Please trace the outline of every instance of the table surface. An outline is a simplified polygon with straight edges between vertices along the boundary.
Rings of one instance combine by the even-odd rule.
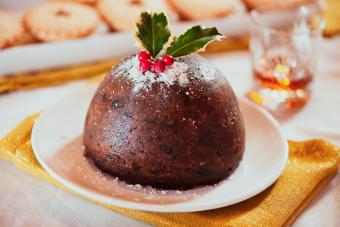
[[[129,218],[64,191],[33,177],[26,173],[17,169],[12,164],[0,159],[0,226],[141,226],[146,226],[142,222]],[[322,41],[319,59],[319,72],[315,79],[312,98],[308,104],[299,112],[287,119],[278,120],[284,132],[288,139],[299,140],[314,138],[324,138],[340,146],[340,68],[339,64],[340,58],[340,37]],[[76,82],[67,85],[30,91],[10,93],[0,96],[0,136],[1,138],[26,116],[43,110],[79,87],[83,86],[83,82]],[[340,178],[339,173],[331,182],[311,203],[295,222],[293,226],[340,226]],[[243,96],[250,87],[252,83],[249,51],[244,51],[238,52],[212,54],[207,57],[225,74],[238,95]]]

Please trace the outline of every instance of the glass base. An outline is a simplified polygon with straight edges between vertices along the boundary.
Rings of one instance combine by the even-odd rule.
[[[262,87],[257,87],[247,93],[247,97],[254,102],[268,110],[274,115],[280,116],[294,113],[300,109],[306,104],[309,99],[310,95],[310,91],[301,89],[293,90],[276,90],[268,88]]]

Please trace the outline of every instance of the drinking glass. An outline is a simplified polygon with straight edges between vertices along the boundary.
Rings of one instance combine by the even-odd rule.
[[[320,40],[323,27],[323,22],[320,13],[320,6],[312,5],[314,6],[303,6],[294,10],[277,12],[267,12],[251,11],[251,18],[252,22],[250,40],[250,45],[254,83],[254,87],[247,95],[250,99],[274,113],[280,114],[297,110],[301,107],[309,100],[311,89],[311,83],[316,72],[317,60],[317,47]]]

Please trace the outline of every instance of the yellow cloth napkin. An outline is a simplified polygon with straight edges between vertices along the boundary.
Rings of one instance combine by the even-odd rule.
[[[189,213],[162,213],[139,211],[121,208],[97,202],[102,205],[131,217],[159,226],[273,226],[290,225],[298,215],[311,200],[332,178],[337,172],[340,159],[340,149],[323,140],[311,140],[304,142],[289,142],[289,161],[282,175],[273,185],[263,192],[252,198],[232,206],[208,211]],[[0,141],[0,157],[5,159],[13,163],[19,168],[24,170],[61,188],[71,191],[48,175],[37,161],[32,150],[30,138],[32,129],[34,122],[38,115],[34,115],[29,117],[22,122]]]

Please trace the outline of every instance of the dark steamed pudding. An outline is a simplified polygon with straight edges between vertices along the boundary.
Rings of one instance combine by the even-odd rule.
[[[137,56],[133,55],[125,59],[110,71],[98,88],[89,107],[86,119],[84,134],[85,155],[94,162],[99,169],[128,183],[146,185],[164,189],[188,189],[196,186],[216,183],[228,177],[238,166],[243,154],[245,145],[245,129],[238,102],[232,89],[223,75],[213,66],[203,58],[197,55],[188,56],[179,59],[162,73],[140,72]]]

